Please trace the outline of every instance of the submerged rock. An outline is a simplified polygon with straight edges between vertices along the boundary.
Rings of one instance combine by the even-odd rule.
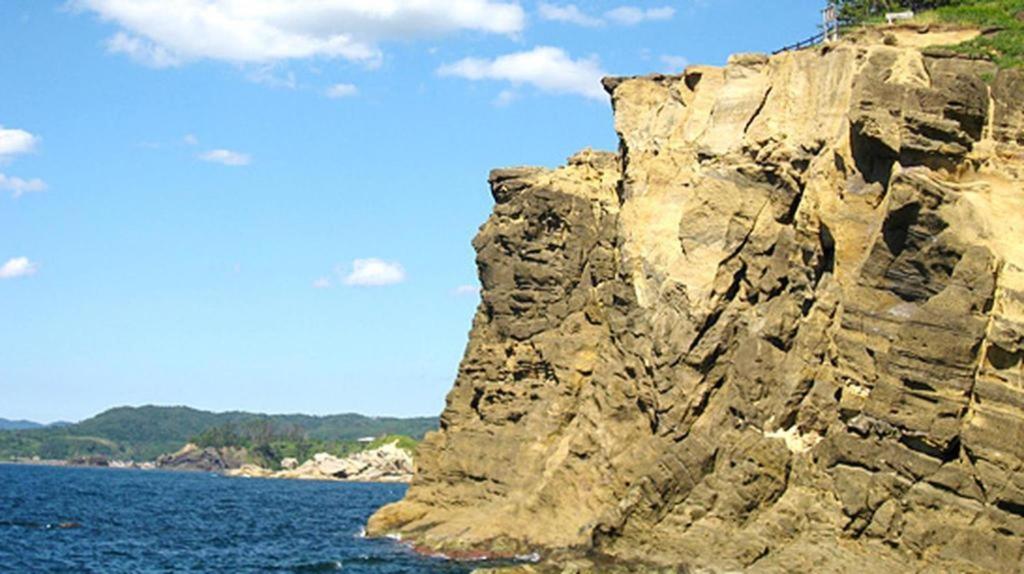
[[[949,54],[926,54],[911,46],[860,42],[784,54],[734,56],[724,68],[691,67],[682,75],[608,79],[621,152],[583,152],[558,169],[519,168],[491,173],[494,212],[474,241],[482,290],[470,340],[437,433],[431,433],[419,448],[417,475],[404,501],[380,509],[367,526],[371,535],[395,533],[421,547],[449,551],[478,550],[509,556],[537,551],[583,572],[604,567],[574,566],[574,556],[659,567],[771,572],[1012,571],[1024,568],[1024,131],[1023,72]],[[523,571],[563,571],[540,563]]]

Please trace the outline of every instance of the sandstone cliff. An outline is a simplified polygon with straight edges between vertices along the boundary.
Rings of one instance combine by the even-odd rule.
[[[607,79],[621,143],[618,154],[582,152],[558,170],[516,168],[491,173],[495,210],[474,241],[483,293],[469,343],[440,425],[419,448],[418,474],[403,502],[383,508],[369,523],[370,533],[397,532],[425,547],[515,554],[537,551],[544,557],[759,572],[1012,571],[1024,569],[1024,97],[1024,73],[910,46],[850,43],[775,56],[739,55],[723,68],[693,67],[681,75]]]

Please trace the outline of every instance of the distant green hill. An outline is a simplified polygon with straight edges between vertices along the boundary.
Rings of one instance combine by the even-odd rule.
[[[78,423],[56,428],[50,427],[0,432],[0,459],[38,456],[44,459],[67,459],[82,456],[100,455],[111,458],[141,461],[152,460],[161,454],[176,451],[190,440],[215,427],[250,424],[255,421],[265,421],[275,427],[299,429],[309,439],[319,441],[354,441],[359,438],[395,434],[421,438],[426,432],[438,428],[437,417],[399,418],[371,417],[355,414],[321,416],[299,415],[270,415],[242,412],[215,413],[184,407],[167,407],[146,406],[114,408]]]
[[[23,420],[11,420],[0,418],[0,431],[13,430],[20,430],[37,428],[41,428],[45,425],[31,421]]]

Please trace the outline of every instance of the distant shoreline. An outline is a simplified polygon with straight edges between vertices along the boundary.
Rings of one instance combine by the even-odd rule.
[[[7,459],[0,460],[0,464],[5,465],[39,466],[77,468],[94,468],[120,470],[175,470],[173,469],[160,469],[152,462],[137,463],[132,461],[109,461],[108,464],[100,464],[78,463],[74,461],[55,459]]]
[[[7,459],[5,460],[0,460],[0,464],[9,465],[21,465],[44,466],[69,466],[68,462],[63,460],[55,460],[43,459],[39,460],[25,459]]]
[[[7,459],[0,461],[0,466],[23,466],[80,469],[89,469],[123,471],[131,471],[202,474],[211,474],[230,479],[259,479],[263,480],[308,482],[306,481],[360,484],[409,484],[412,475],[402,479],[386,478],[376,480],[359,478],[351,479],[335,478],[328,475],[316,476],[312,475],[294,476],[285,476],[262,468],[267,474],[251,472],[255,468],[250,465],[246,468],[221,470],[206,470],[197,468],[169,467],[161,467],[152,462],[112,461],[108,464],[83,464],[65,460],[53,459]]]
[[[4,460],[0,462],[0,467],[7,466],[18,466],[97,470],[104,471],[108,470],[121,472],[128,471],[138,471],[148,473],[193,474],[215,475],[221,478],[241,481],[248,480],[258,480],[278,482],[309,482],[342,484],[393,485],[408,486],[409,482],[388,480],[347,480],[332,478],[285,478],[269,476],[260,476],[240,474],[233,475],[225,472],[198,470],[200,469],[148,468],[125,466],[96,466],[71,464],[61,460],[33,461],[18,461]]]

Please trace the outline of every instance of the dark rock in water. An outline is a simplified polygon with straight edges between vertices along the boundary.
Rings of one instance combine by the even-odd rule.
[[[67,464],[74,466],[101,467],[110,467],[110,460],[103,456],[93,455],[95,456],[86,456],[76,457],[68,460]]]
[[[564,557],[561,564],[523,565],[522,572],[607,572],[601,562],[693,567],[696,571],[819,572],[1021,572],[1024,553],[1024,75],[982,60],[924,54],[917,48],[850,41],[773,57],[735,56],[725,68],[693,67],[681,75],[609,80],[620,155],[584,152],[557,170],[516,168],[491,174],[495,210],[474,241],[482,291],[469,342],[437,433],[431,433],[418,449],[417,474],[404,501],[380,510],[368,524],[369,535],[396,533],[420,548],[507,556],[533,552]]]
[[[160,456],[155,463],[157,468],[169,470],[190,470],[214,472],[223,472],[228,470],[241,468],[246,462],[245,449],[224,448],[220,449],[210,447],[202,448],[190,443],[175,453]]]

